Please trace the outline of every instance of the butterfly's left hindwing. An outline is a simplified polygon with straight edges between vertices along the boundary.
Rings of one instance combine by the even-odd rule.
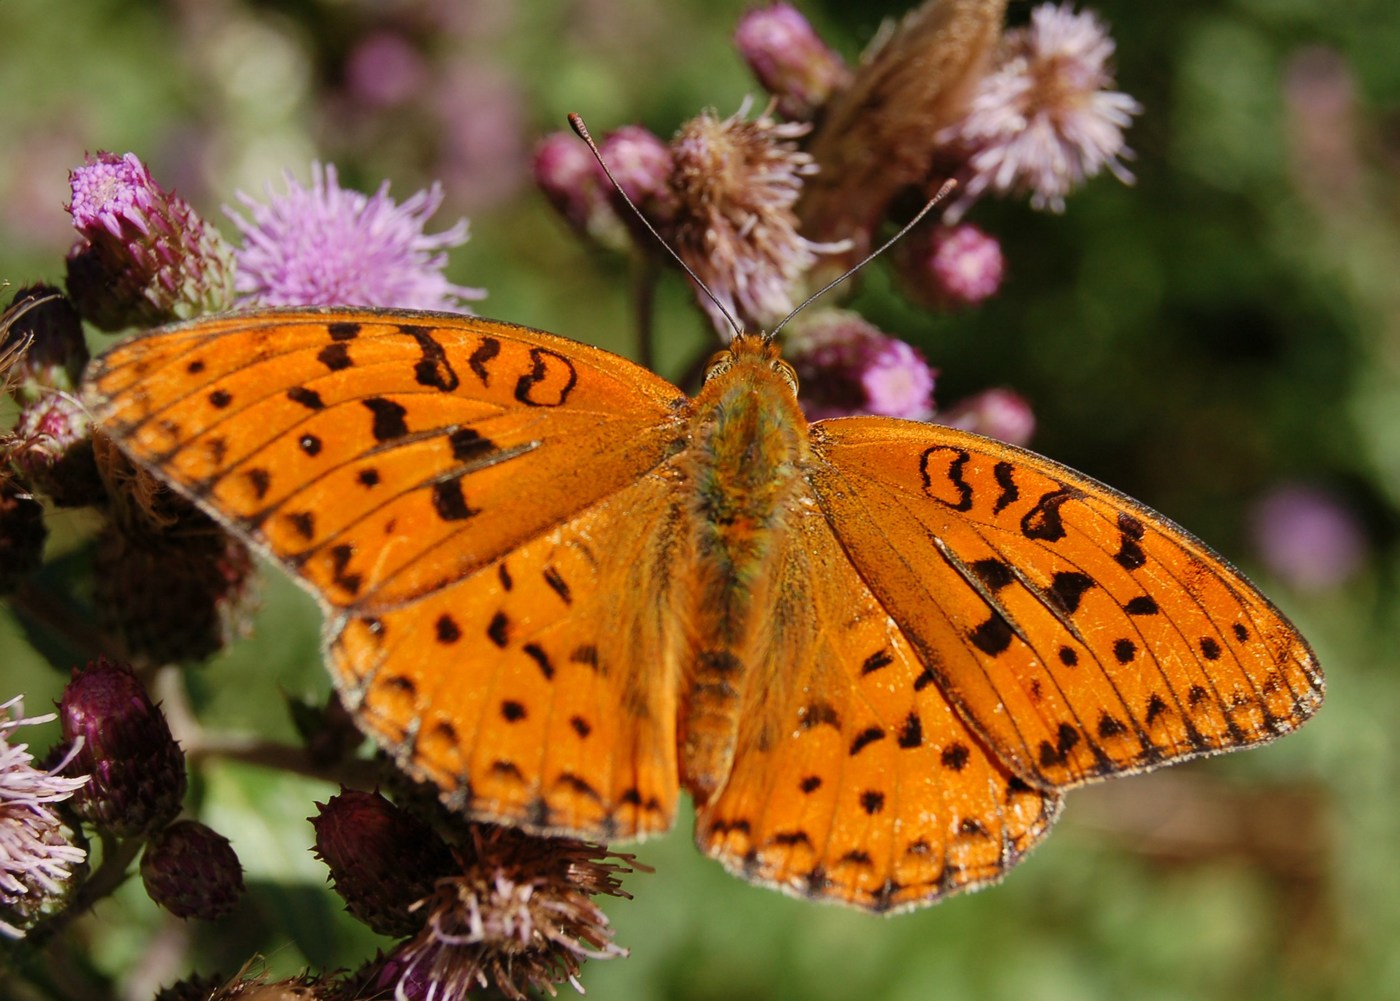
[[[819,502],[849,558],[961,715],[1017,774],[1043,788],[1065,788],[1086,780],[1266,741],[1299,727],[1321,704],[1324,684],[1312,652],[1291,624],[1238,572],[1174,524],[1101,484],[1030,452],[950,428],[872,418],[851,418],[814,424],[812,481]]]

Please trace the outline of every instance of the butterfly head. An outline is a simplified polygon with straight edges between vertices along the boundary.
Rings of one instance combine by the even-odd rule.
[[[776,374],[795,397],[798,391],[798,377],[792,366],[781,357],[779,345],[776,340],[764,334],[741,333],[723,349],[712,355],[707,364],[704,383],[708,384],[728,373],[732,379],[743,373],[750,378],[756,371],[768,371]]]

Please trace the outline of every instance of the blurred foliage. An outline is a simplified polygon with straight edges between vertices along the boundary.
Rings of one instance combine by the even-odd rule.
[[[856,305],[885,329],[915,341],[941,370],[940,401],[1003,384],[1026,395],[1038,416],[1037,448],[1160,508],[1253,572],[1260,566],[1247,535],[1249,507],[1275,484],[1299,480],[1329,488],[1359,518],[1369,545],[1363,567],[1333,588],[1306,590],[1258,577],[1319,650],[1331,694],[1315,723],[1273,748],[1072,794],[1059,832],[1001,887],[888,921],[811,905],[740,884],[692,851],[685,827],[639,851],[657,873],[628,881],[637,899],[608,907],[632,958],[585,968],[589,996],[604,998],[1014,998],[1019,999],[1400,997],[1400,735],[1400,603],[1396,599],[1396,513],[1400,493],[1400,7],[1386,0],[1184,0],[1166,5],[1100,0],[1118,44],[1119,84],[1147,108],[1131,132],[1138,184],[1095,181],[1058,217],[1009,203],[982,203],[971,218],[1003,239],[1011,276],[1001,296],[979,310],[949,317],[920,311],[894,296],[881,263],[867,269]],[[213,220],[223,205],[319,158],[337,162],[344,182],[371,190],[387,177],[399,198],[440,176],[452,199],[441,219],[470,214],[474,238],[453,257],[453,280],[491,290],[482,312],[624,351],[631,346],[628,265],[582,248],[530,188],[531,142],[577,109],[598,132],[635,120],[664,135],[705,106],[731,112],[754,87],[728,40],[744,3],[628,0],[87,0],[80,4],[7,0],[0,10],[0,279],[60,281],[67,246],[66,171],[91,150],[134,151]],[[115,980],[119,996],[137,999],[188,972],[185,942],[199,971],[232,973],[257,952],[275,974],[356,965],[376,944],[328,892],[304,819],[331,788],[272,772],[208,761],[190,803],[240,850],[252,892],[237,917],[211,930],[160,916],[132,885],[85,922],[71,970]],[[191,700],[205,725],[238,733],[282,725],[284,696],[323,691],[313,604],[280,578],[270,581],[255,635],[190,676]],[[368,108],[345,81],[357,46],[379,31],[410,39],[427,73],[406,105]],[[65,681],[31,649],[17,616],[0,613],[1,699],[21,690],[39,711]],[[709,336],[681,281],[667,279],[660,294],[660,368],[677,378]],[[902,5],[805,2],[804,13],[850,59]],[[79,558],[84,516],[57,514],[49,559]]]

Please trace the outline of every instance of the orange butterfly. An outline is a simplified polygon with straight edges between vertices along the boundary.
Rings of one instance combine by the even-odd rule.
[[[998,879],[1046,834],[1070,786],[1272,739],[1297,727],[1322,703],[1324,681],[1305,639],[1238,572],[1173,523],[1098,482],[1028,451],[946,427],[885,418],[803,419],[792,370],[769,339],[742,335],[716,356],[696,399],[628,360],[547,333],[476,317],[395,311],[294,309],[231,314],[165,328],[119,346],[97,362],[87,395],[105,429],[130,456],[285,567],[325,606],[327,658],[341,696],[364,730],[462,814],[535,832],[608,841],[667,830],[682,786],[696,799],[698,846],[739,876],[793,893],[881,911],[904,909]]]

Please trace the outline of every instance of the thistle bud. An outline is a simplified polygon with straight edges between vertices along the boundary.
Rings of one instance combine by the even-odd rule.
[[[83,739],[64,772],[69,775],[87,774],[87,783],[73,795],[72,807],[79,818],[105,832],[121,837],[146,834],[170,822],[179,813],[186,789],[184,756],[159,708],[155,706],[130,668],[100,658],[83,669],[76,669],[60,700],[59,713],[65,740],[71,747]]]
[[[32,404],[53,391],[70,392],[76,389],[89,356],[79,317],[71,302],[57,289],[47,285],[34,285],[16,292],[0,323],[0,357],[6,356],[10,349],[27,343],[29,347],[18,354],[7,376],[11,394],[21,406]]]
[[[12,454],[14,465],[26,481],[60,507],[80,507],[99,503],[105,494],[94,456],[90,418],[87,409],[74,397],[65,393],[53,392],[39,397],[22,409],[15,430],[15,443]]]
[[[71,200],[68,209],[81,238],[67,259],[67,287],[80,313],[101,330],[116,331],[132,326],[148,326],[229,308],[233,301],[234,268],[231,247],[183,199],[156,184],[146,166],[132,153],[121,156],[103,152],[88,158],[84,165],[70,172]]]
[[[761,85],[776,99],[778,113],[789,119],[809,120],[833,93],[849,85],[850,73],[841,58],[824,43],[803,16],[788,3],[780,2],[750,11],[741,19],[735,34],[736,47]]]
[[[334,887],[351,914],[380,934],[403,938],[421,928],[424,915],[412,913],[413,905],[431,894],[435,882],[453,871],[453,857],[447,845],[426,824],[377,793],[347,790],[318,806],[318,815],[310,819],[316,831],[315,855],[327,864]]]
[[[169,825],[151,838],[143,852],[140,868],[143,883],[148,894],[155,903],[179,917],[213,921],[232,912],[244,890],[241,865],[228,839],[198,821],[183,820]]]
[[[674,196],[669,184],[674,164],[671,147],[640,125],[626,125],[608,134],[599,145],[601,156],[607,163],[619,187],[655,226],[662,227],[668,223],[675,211]],[[619,214],[626,224],[632,225],[632,210],[624,208]],[[647,247],[651,246],[655,240],[647,234]]]
[[[536,147],[533,163],[534,178],[540,190],[576,232],[606,247],[617,250],[624,250],[629,244],[628,230],[612,207],[609,182],[587,146],[570,132],[555,132],[543,138]]]

